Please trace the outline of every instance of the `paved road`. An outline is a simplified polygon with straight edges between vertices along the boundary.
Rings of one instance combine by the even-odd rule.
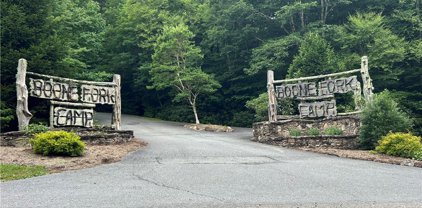
[[[182,124],[148,119],[132,116],[123,116],[123,129],[134,129],[136,136],[150,142],[146,149],[130,154],[122,162],[99,166],[92,168],[3,183],[1,185],[1,207],[176,207],[422,207],[422,169],[340,158],[292,150],[256,143],[250,141],[251,129],[238,129],[232,133],[221,133],[199,132],[183,128]]]

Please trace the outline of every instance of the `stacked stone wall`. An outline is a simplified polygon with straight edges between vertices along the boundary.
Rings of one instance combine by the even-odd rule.
[[[287,147],[328,147],[342,149],[353,149],[357,148],[359,139],[358,137],[360,125],[360,119],[356,116],[342,116],[328,119],[313,120],[295,119],[270,122],[259,122],[253,124],[253,140],[258,142],[274,144]],[[316,136],[291,136],[290,132],[292,129],[299,130],[302,135],[306,135],[308,130],[312,128],[316,128],[323,134]],[[323,132],[330,127],[335,127],[340,129],[343,131],[343,135],[324,135]]]
[[[81,137],[81,140],[88,144],[95,145],[107,145],[124,143],[130,141],[134,138],[133,131],[129,130],[116,130],[105,128],[98,129],[78,128],[58,128],[52,130],[60,130],[73,131]],[[29,146],[29,142],[30,136],[26,135],[24,131],[16,131],[12,132],[0,133],[0,146],[11,146],[20,147]]]

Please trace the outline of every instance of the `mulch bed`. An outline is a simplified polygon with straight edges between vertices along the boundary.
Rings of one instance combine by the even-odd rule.
[[[108,145],[86,145],[85,154],[81,157],[45,156],[34,154],[30,147],[14,147],[0,146],[0,163],[8,164],[31,165],[39,165],[44,166],[48,169],[50,173],[60,172],[70,170],[74,170],[96,166],[102,164],[117,162],[121,160],[129,153],[141,149],[147,145],[147,143],[136,139],[124,143]]]
[[[296,149],[313,152],[326,154],[340,157],[345,158],[357,159],[377,162],[393,164],[406,166],[410,166],[422,168],[422,161],[414,160],[406,158],[397,157],[381,154],[371,153],[373,152],[362,150],[348,150],[328,148],[313,148],[301,147]]]

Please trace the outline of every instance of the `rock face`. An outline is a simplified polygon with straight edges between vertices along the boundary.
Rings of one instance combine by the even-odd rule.
[[[358,137],[360,125],[360,119],[356,116],[342,116],[344,117],[339,117],[327,119],[313,120],[295,119],[272,122],[259,122],[253,124],[253,138],[252,140],[264,143],[269,143],[289,147],[328,147],[342,149],[353,149],[357,147],[358,143]],[[291,136],[289,132],[293,129],[301,132],[301,135],[306,135],[306,132],[311,128],[320,130],[318,132],[325,132],[323,131],[329,127],[335,127],[343,131],[343,135],[329,135],[307,136]]]
[[[115,130],[107,128],[62,128],[58,129],[52,129],[55,130],[62,130],[73,131],[80,136],[82,141],[83,141],[87,144],[96,145],[107,145],[124,143],[130,141],[134,138],[133,131],[129,130]],[[24,131],[16,131],[12,132],[0,133],[0,146],[7,146],[22,147],[29,146],[29,136],[26,135]]]

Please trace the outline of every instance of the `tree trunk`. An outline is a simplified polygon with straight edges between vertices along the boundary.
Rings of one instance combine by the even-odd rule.
[[[28,92],[27,88],[26,83],[25,84],[26,79],[27,61],[24,59],[19,59],[18,66],[18,71],[16,75],[16,81],[17,101],[16,112],[18,120],[19,130],[23,130],[28,126],[29,122],[32,117],[32,115],[29,111],[28,106]]]
[[[320,0],[321,4],[321,9],[320,18],[322,23],[325,24],[324,19],[324,11],[325,5],[324,4],[324,0]]]
[[[305,27],[304,12],[302,9],[300,13],[301,25],[302,29],[306,28]]]
[[[301,28],[304,29],[305,27],[304,12],[304,10],[301,10],[300,13],[301,24]],[[302,3],[301,0],[300,3]]]
[[[194,102],[191,104],[192,108],[195,118],[195,122],[196,124],[200,124],[199,117],[198,119],[198,114],[196,108],[196,103]]]
[[[296,31],[295,26],[294,19],[292,15],[290,19],[291,22],[292,32],[295,32]]]

